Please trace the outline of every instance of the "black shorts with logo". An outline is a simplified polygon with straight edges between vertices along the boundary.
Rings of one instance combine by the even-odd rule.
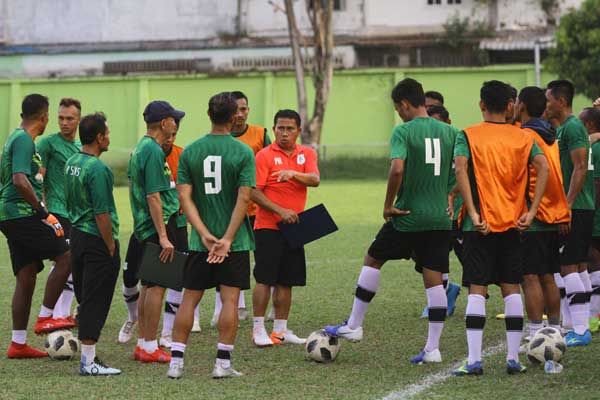
[[[295,286],[306,286],[306,264],[304,248],[290,248],[287,242],[279,230],[267,229],[254,230],[256,247],[255,254],[255,259],[254,276],[257,283],[273,286],[277,284],[290,287]]]
[[[532,231],[530,232],[523,232],[521,235],[522,261],[523,265],[523,275],[533,274],[537,275],[552,274],[560,272],[559,251],[559,235],[557,231]]]
[[[380,261],[414,258],[415,262],[415,270],[420,273],[424,267],[438,272],[445,273],[449,273],[449,250],[451,231],[430,231],[408,232],[400,232],[393,227],[392,222],[386,222],[382,227],[368,250],[368,255]]]
[[[231,252],[222,263],[216,264],[211,264],[206,261],[208,256],[208,252],[198,252],[192,251],[188,257],[184,272],[184,281],[183,288],[193,290],[204,290],[216,287],[220,285],[235,287],[245,290],[250,288],[250,264],[249,251]]]
[[[478,232],[469,231],[463,232],[464,238],[463,269],[463,285],[475,284],[484,286],[503,283],[512,284],[520,284],[522,280],[523,270],[520,234],[517,230],[512,229],[505,232],[491,233],[485,236]]]
[[[572,210],[571,229],[569,235],[559,237],[560,265],[564,266],[584,263],[588,261],[588,252],[592,239],[594,216],[595,210]]]
[[[7,239],[12,265],[14,276],[24,267],[33,263],[37,263],[38,272],[42,271],[44,267],[42,260],[47,259],[52,259],[69,251],[69,245],[64,237],[57,237],[54,230],[45,224],[36,215],[4,221],[0,221],[0,229]]]

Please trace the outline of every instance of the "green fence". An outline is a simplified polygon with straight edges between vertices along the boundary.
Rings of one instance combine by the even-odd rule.
[[[186,112],[178,137],[178,143],[184,145],[207,132],[210,124],[206,113],[208,98],[219,91],[242,90],[248,95],[250,104],[250,122],[270,127],[274,113],[281,108],[296,108],[295,79],[291,72],[277,73],[247,73],[223,76],[197,75],[69,78],[65,79],[39,79],[0,81],[0,133],[2,141],[19,123],[20,103],[23,96],[35,92],[49,96],[51,103],[51,120],[47,132],[57,131],[56,111],[60,97],[74,97],[82,100],[83,112],[103,111],[107,114],[111,128],[112,149],[105,157],[113,164],[128,159],[128,154],[145,130],[142,115],[143,107],[153,99],[165,99]],[[322,137],[323,148],[321,155],[330,160],[340,157],[385,157],[391,128],[400,121],[393,108],[389,95],[391,89],[396,82],[405,77],[412,77],[423,83],[425,90],[436,90],[443,93],[454,125],[462,127],[478,122],[481,117],[478,106],[479,89],[483,81],[493,79],[509,82],[517,88],[535,84],[535,73],[532,64],[475,68],[379,69],[336,71]],[[588,104],[589,100],[579,97],[575,105],[576,110]],[[554,77],[544,72],[541,79],[544,84]],[[311,87],[308,96],[312,97]]]

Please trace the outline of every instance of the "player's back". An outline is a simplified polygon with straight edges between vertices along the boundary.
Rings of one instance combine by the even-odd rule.
[[[401,231],[451,230],[451,222],[446,211],[450,177],[452,172],[453,148],[458,129],[429,117],[418,117],[396,128],[392,140],[392,158],[400,158],[405,160],[403,180],[395,206],[400,209],[409,210],[411,214],[394,218],[394,227]],[[394,148],[399,149],[399,153],[394,155]]]

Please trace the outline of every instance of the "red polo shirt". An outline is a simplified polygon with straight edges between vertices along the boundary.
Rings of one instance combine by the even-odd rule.
[[[290,157],[274,142],[256,154],[256,188],[261,189],[265,196],[278,205],[285,208],[290,209],[298,213],[304,210],[307,197],[307,187],[293,179],[286,182],[277,182],[277,177],[271,174],[281,170],[293,170],[304,173],[314,173],[319,174],[316,152],[309,146],[297,145]],[[277,223],[282,219],[277,215],[259,206],[256,215],[254,229],[271,229],[278,230]]]

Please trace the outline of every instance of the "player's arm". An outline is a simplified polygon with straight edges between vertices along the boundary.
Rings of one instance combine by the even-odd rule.
[[[38,210],[41,206],[40,202],[36,195],[34,190],[26,174],[18,172],[12,175],[12,181],[17,190],[22,197],[26,201],[31,205],[34,210]]]
[[[24,138],[19,138],[13,143],[12,160],[12,182],[18,192],[24,200],[32,206],[33,210],[39,211],[43,208],[28,178],[31,174],[31,162],[33,155],[34,147]]]
[[[111,257],[114,256],[116,247],[114,239],[112,233],[112,225],[111,216],[109,212],[105,212],[107,213],[96,214],[95,219],[98,229],[107,248]]]
[[[528,211],[520,217],[517,223],[517,228],[520,230],[524,230],[529,228],[534,219],[545,191],[549,174],[549,166],[546,157],[542,154],[537,154],[532,158],[531,163],[536,171],[536,183],[534,191],[534,195]]]
[[[307,187],[315,187],[319,186],[320,182],[320,178],[319,174],[315,173],[305,173],[293,170],[281,170],[272,173],[272,176],[276,176],[278,182],[282,182],[288,181],[292,179]]]
[[[200,236],[203,243],[209,250],[212,248],[217,241],[217,238],[213,236],[204,223],[192,198],[192,194],[193,188],[191,184],[177,184],[178,197],[185,216],[187,220]]]
[[[571,208],[577,196],[583,188],[585,181],[588,168],[588,149],[584,147],[570,150],[570,157],[573,164],[573,170],[567,196],[567,201],[570,209]]]
[[[251,200],[257,204],[262,208],[279,215],[284,222],[289,224],[294,223],[298,223],[299,221],[298,215],[293,210],[282,207],[277,204],[267,197],[260,188],[252,189],[251,196]]]
[[[384,219],[389,220],[391,217],[399,215],[405,215],[411,212],[407,210],[400,210],[394,207],[394,202],[401,186],[403,180],[405,160],[393,157],[388,175],[388,181],[384,206],[383,215]]]
[[[162,205],[162,201],[160,197],[160,192],[154,192],[146,196],[146,198],[153,223],[158,235],[161,248],[160,258],[162,262],[172,261],[174,254],[174,247],[168,238],[165,224],[163,220]]]
[[[455,167],[457,186],[463,200],[463,204],[464,204],[476,230],[484,234],[491,232],[487,223],[488,222],[482,220],[475,206],[472,195],[470,181],[469,182],[468,169],[469,159],[464,156],[455,156]]]
[[[237,200],[229,224],[225,233],[221,239],[216,244],[209,253],[208,263],[221,263],[228,255],[236,234],[243,221],[246,216],[247,209],[250,202],[252,187],[245,186],[241,186],[238,190]]]

